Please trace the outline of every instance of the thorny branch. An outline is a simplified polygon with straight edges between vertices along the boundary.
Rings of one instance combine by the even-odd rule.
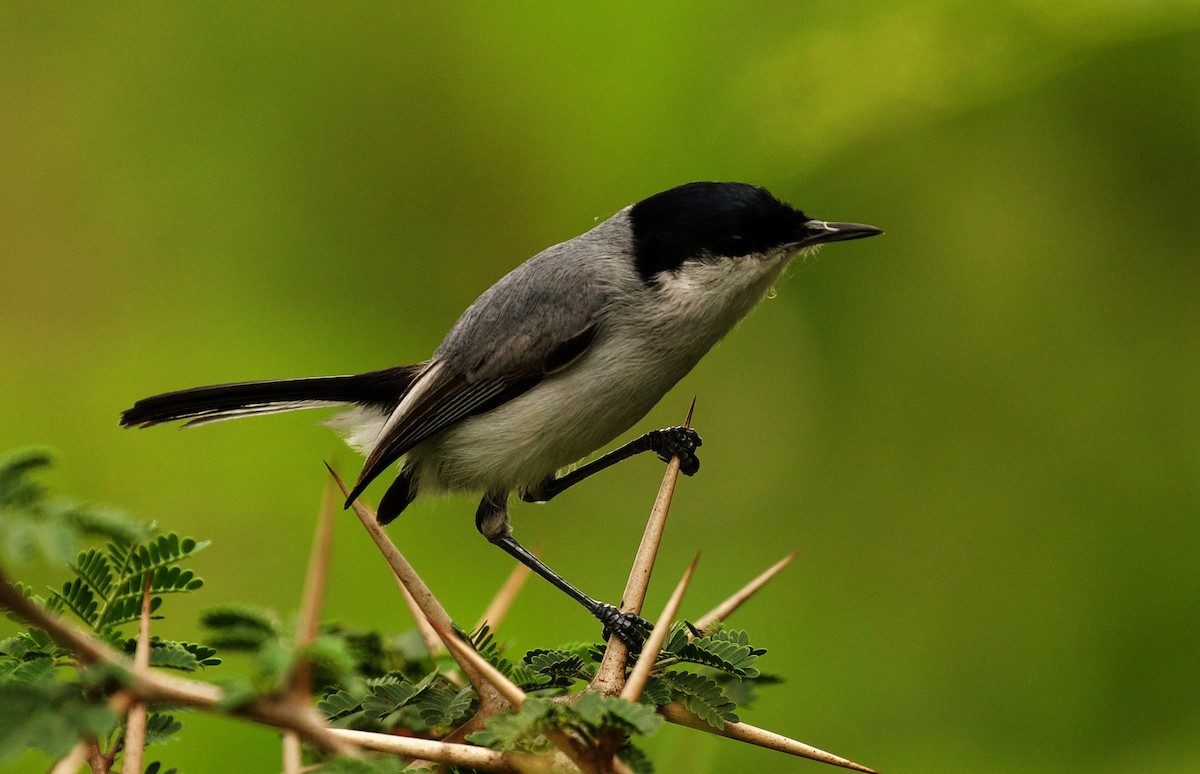
[[[27,598],[0,568],[0,605],[32,625],[44,630],[59,646],[74,652],[82,664],[104,663],[124,672],[129,676],[123,690],[136,699],[148,704],[180,705],[222,714],[231,714],[277,728],[294,730],[303,738],[323,749],[340,753],[352,752],[353,748],[334,735],[313,708],[299,709],[275,697],[263,697],[233,708],[224,706],[225,694],[220,688],[212,684],[151,671],[138,675],[130,659]]]
[[[140,643],[136,662],[25,597],[0,570],[0,606],[48,633],[59,646],[74,652],[81,663],[106,663],[128,673],[127,684],[110,698],[110,707],[120,714],[137,705],[169,704],[234,715],[285,731],[285,772],[299,771],[299,739],[333,753],[355,755],[360,751],[377,751],[444,765],[465,766],[488,772],[613,772],[623,774],[630,770],[614,754],[619,739],[610,734],[589,743],[570,732],[553,729],[546,734],[558,749],[550,755],[536,756],[500,752],[462,742],[468,732],[482,727],[491,716],[524,703],[525,694],[455,634],[451,617],[379,525],[369,508],[355,501],[352,508],[396,577],[432,652],[444,644],[481,699],[475,716],[442,741],[330,727],[311,705],[309,665],[299,663],[282,695],[261,697],[237,707],[226,706],[224,692],[212,684],[154,672],[144,666]],[[628,650],[616,637],[611,638],[596,677],[586,690],[637,700],[696,566],[694,561],[668,602],[634,671],[626,678]],[[871,769],[797,741],[748,724],[727,722],[717,730],[677,701],[658,708],[668,722],[817,761],[873,774]],[[622,611],[641,612],[679,472],[679,459],[669,462],[622,598]],[[326,582],[334,507],[328,491],[314,541],[297,634],[298,647],[313,638]],[[697,621],[702,632],[731,614],[794,558],[791,553]],[[525,573],[516,573],[485,616],[497,620],[515,595]],[[73,771],[88,760],[90,748],[85,739],[54,767],[54,773]],[[347,490],[337,473],[329,468],[334,480],[345,494]],[[691,426],[691,409],[685,424]]]

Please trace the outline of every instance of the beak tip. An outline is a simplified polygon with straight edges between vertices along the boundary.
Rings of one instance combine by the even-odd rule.
[[[829,224],[836,227],[838,231],[852,238],[862,238],[880,235],[885,233],[883,229],[867,224],[844,223],[840,224]]]
[[[883,229],[867,224],[811,220],[804,223],[809,234],[808,238],[809,244],[816,244],[839,241],[846,241],[880,235],[884,233]]]

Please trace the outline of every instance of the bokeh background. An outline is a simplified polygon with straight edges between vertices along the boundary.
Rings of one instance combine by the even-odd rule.
[[[771,651],[762,665],[787,677],[743,717],[889,772],[1200,772],[1200,51],[1200,4],[1194,1],[1074,0],[658,4],[240,4],[0,5],[0,448],[46,443],[61,451],[55,490],[115,505],[215,544],[195,563],[210,583],[163,624],[165,636],[195,637],[195,610],[229,600],[294,610],[328,458],[352,474],[359,463],[310,412],[185,431],[119,431],[117,412],[146,394],[218,381],[355,372],[423,359],[473,297],[518,262],[640,198],[686,180],[755,181],[819,217],[877,223],[887,236],[833,247],[803,265],[637,428],[676,424],[696,395],[704,470],[680,487],[648,607],[655,611],[696,550],[704,557],[685,608],[693,617],[793,548],[800,559],[733,620]],[[515,506],[517,533],[592,594],[618,596],[663,467],[642,458],[543,506]],[[416,505],[390,530],[455,616],[473,622],[513,563],[475,534],[471,497]],[[328,614],[367,627],[409,627],[386,571],[352,518],[340,522]],[[157,756],[187,772],[279,770],[278,740],[267,730],[200,717]],[[650,745],[662,772],[817,771],[817,765],[668,727]],[[596,637],[595,624],[546,586],[531,583],[500,633],[517,649]]]

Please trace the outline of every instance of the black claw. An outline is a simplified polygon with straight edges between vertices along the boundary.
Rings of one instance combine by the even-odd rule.
[[[604,624],[603,637],[606,641],[614,634],[625,644],[631,653],[640,653],[647,634],[654,627],[650,622],[631,612],[623,612],[614,606],[600,602],[594,612],[595,617]]]
[[[696,475],[700,467],[700,461],[695,452],[703,443],[701,438],[694,429],[685,427],[671,427],[653,431],[648,434],[651,448],[664,462],[668,462],[674,457],[680,457],[680,472],[688,476]]]

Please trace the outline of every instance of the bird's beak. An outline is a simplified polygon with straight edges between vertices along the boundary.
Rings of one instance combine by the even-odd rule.
[[[870,225],[854,223],[830,222],[815,219],[806,221],[803,226],[805,236],[799,241],[799,246],[810,246],[831,242],[853,240],[878,235],[884,233],[881,229]]]

